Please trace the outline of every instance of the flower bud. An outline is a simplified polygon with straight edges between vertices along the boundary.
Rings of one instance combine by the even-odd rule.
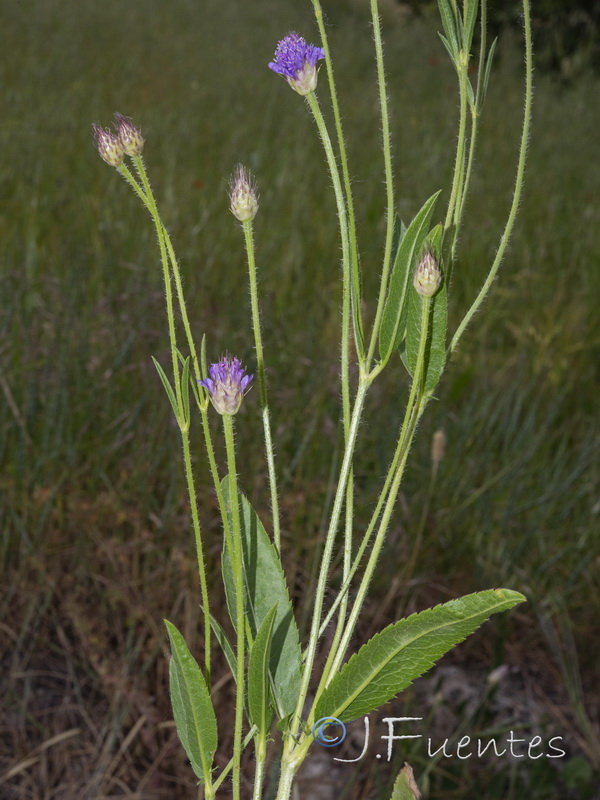
[[[437,261],[431,250],[426,250],[421,258],[415,271],[413,283],[414,287],[419,294],[424,297],[432,297],[440,286],[441,280],[441,272]]]
[[[132,157],[141,155],[144,145],[144,140],[139,129],[134,124],[132,120],[116,112],[114,116],[117,135],[119,141],[125,154]]]
[[[97,125],[93,125],[93,130],[95,142],[99,154],[104,161],[111,166],[117,167],[122,164],[124,156],[124,149],[119,139],[112,132]]]
[[[212,364],[209,370],[210,377],[198,382],[208,390],[213,405],[220,415],[233,415],[237,413],[241,405],[242,399],[249,389],[249,385],[253,377],[252,375],[247,375],[239,360],[235,358],[224,357],[220,362]]]
[[[230,209],[233,215],[241,222],[252,221],[255,217],[259,208],[257,191],[254,181],[250,175],[240,163],[230,181]]]

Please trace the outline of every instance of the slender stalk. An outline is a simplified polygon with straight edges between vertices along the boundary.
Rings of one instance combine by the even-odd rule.
[[[140,188],[128,169],[124,165],[118,169],[133,188],[152,215],[158,232],[159,242],[162,241],[169,258],[176,288],[178,302],[188,346],[192,359],[193,372],[196,380],[202,378],[194,340],[187,311],[179,267],[170,236],[160,218],[142,156],[132,158],[145,190],[145,194]],[[207,411],[207,404],[200,406],[203,431],[211,474],[223,523],[226,541],[230,537],[228,518],[225,510],[212,438]]]
[[[378,301],[366,361],[366,370],[370,368],[378,338],[387,292],[392,253],[395,210],[390,131],[387,92],[386,88],[380,20],[378,10],[377,0],[371,0],[371,8],[376,58],[382,128],[382,139],[387,202],[386,221],[386,233],[384,254]]]
[[[461,50],[458,56],[456,67],[458,74],[460,111],[459,116],[459,129],[457,146],[451,193],[444,224],[443,234],[444,240],[450,231],[454,236],[456,228],[456,212],[460,202],[462,189],[464,184],[467,117],[467,100],[468,62],[469,54]],[[451,259],[448,265],[447,281],[450,281],[453,265]]]
[[[233,767],[233,759],[231,759],[212,785],[213,792],[215,793],[223,781],[231,771]],[[256,725],[253,725],[243,741],[242,750],[246,747],[258,730]]]
[[[179,362],[177,352],[176,332],[169,258],[177,287],[179,304],[185,310],[180,276],[171,240],[161,220],[142,156],[136,156],[133,160],[142,183],[143,191],[124,164],[119,170],[151,213],[158,236],[165,287],[167,306],[167,313],[175,387],[178,405],[182,409],[181,381],[179,375]],[[188,431],[181,429],[184,457],[184,465],[192,518],[196,546],[204,616],[205,665],[205,673],[208,683],[210,678],[211,635],[207,582],[196,494],[194,485]],[[220,488],[210,433],[207,423],[204,428],[211,466],[219,495]],[[199,377],[198,364],[189,322],[185,313],[185,328],[188,344],[192,353],[194,368]]]
[[[244,589],[242,558],[242,540],[237,481],[233,416],[226,414],[222,416],[225,436],[230,493],[233,536],[233,548],[231,556],[236,595],[237,672],[236,681],[236,696],[234,738],[233,773],[233,800],[240,800],[242,734],[245,688],[245,634]]]
[[[481,25],[477,89],[475,103],[471,105],[471,123],[469,151],[466,170],[461,195],[456,207],[454,228],[451,248],[450,263],[454,264],[457,244],[473,168],[478,135],[479,123],[483,102],[483,97],[486,56],[487,13],[486,0],[481,0]]]
[[[352,273],[350,277],[351,297],[355,308],[354,313],[355,326],[354,333],[358,360],[362,362],[364,354],[363,332],[360,305],[360,271],[354,207],[346,147],[333,71],[333,65],[329,48],[320,0],[312,0],[312,2],[325,56],[325,60],[335,125],[346,198],[346,203],[348,218],[348,229],[350,240],[350,250],[352,262]]]
[[[262,415],[271,499],[274,544],[277,550],[281,550],[281,532],[274,456],[266,382],[262,337],[260,323],[256,268],[252,221],[248,220],[243,223],[248,266],[253,331],[254,335]]]
[[[177,348],[175,321],[173,306],[172,288],[164,229],[147,175],[142,157],[137,155],[134,159],[143,187],[143,197],[137,189],[136,192],[141,199],[145,196],[147,202],[145,203],[152,216],[158,238],[165,288],[169,334],[175,390],[179,408],[181,408],[181,386]],[[126,177],[126,168],[120,170],[121,174]],[[133,177],[129,182],[135,188],[135,181]]]
[[[402,454],[389,493],[370,556],[363,575],[343,636],[330,672],[331,676],[335,675],[348,648],[368,589],[391,518],[403,475],[408,455],[419,417],[422,413],[423,383],[425,360],[425,348],[427,340],[431,298],[423,297],[419,348],[412,386],[400,439],[402,443]],[[309,723],[312,718],[312,711]]]
[[[294,717],[294,728],[292,732],[292,736],[297,732],[309,684],[316,651],[326,585],[335,539],[341,513],[346,486],[351,469],[351,465],[360,420],[369,383],[361,381],[357,391],[348,440],[346,446],[325,543],[319,578],[317,586],[310,633],[306,654],[302,681]]]
[[[533,87],[533,66],[531,20],[528,0],[523,0],[523,8],[526,54],[526,75],[525,108],[517,171],[512,203],[506,225],[490,271],[479,293],[455,332],[449,347],[449,352],[453,352],[467,327],[485,298],[497,274],[513,229],[522,193],[526,158],[531,119]]]
[[[190,504],[196,548],[202,600],[204,623],[204,651],[206,685],[210,687],[211,657],[211,636],[209,599],[200,523],[194,482],[190,448],[189,430],[182,430],[181,434],[184,454],[184,466]]]
[[[350,356],[349,351],[351,288],[349,222],[335,155],[329,134],[315,94],[311,92],[306,98],[316,124],[324,147],[335,194],[342,247],[342,310],[340,370],[343,426],[345,445],[348,441],[350,428],[350,379],[349,368]],[[354,487],[353,472],[351,464],[346,491],[346,506],[347,510],[344,537],[343,577],[346,578],[349,570],[352,550],[352,518]],[[347,162],[345,166],[346,197],[351,196]],[[350,237],[354,235],[353,258],[357,258],[353,217],[350,223]],[[340,122],[338,129],[338,142],[344,153],[343,164],[345,160],[345,152]],[[334,86],[332,92],[333,104],[338,107]],[[345,603],[340,611],[340,620],[345,617]],[[338,621],[338,629],[342,622]]]

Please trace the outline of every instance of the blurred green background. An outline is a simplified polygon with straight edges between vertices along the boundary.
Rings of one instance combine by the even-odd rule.
[[[0,793],[3,798],[193,797],[198,793],[170,721],[162,617],[170,617],[196,646],[199,598],[177,432],[150,356],[169,363],[162,280],[154,233],[139,202],[93,149],[91,123],[109,124],[114,110],[131,116],[144,132],[150,177],[181,262],[195,335],[206,334],[209,358],[230,351],[254,367],[242,235],[228,210],[227,179],[240,160],[256,174],[262,199],[256,231],[266,355],[281,489],[287,575],[296,598],[310,597],[317,567],[319,535],[339,457],[339,248],[333,199],[317,135],[302,100],[266,68],[279,38],[292,29],[316,41],[310,0],[140,0],[136,1],[26,0],[2,6],[3,52],[0,64],[0,237],[2,253],[0,324],[0,522],[2,531]],[[572,81],[553,69],[538,73],[526,187],[517,228],[493,293],[465,337],[422,424],[361,634],[366,637],[401,615],[466,592],[503,585],[525,592],[530,604],[488,625],[450,659],[465,683],[481,687],[474,709],[455,711],[473,730],[502,731],[509,725],[566,737],[568,754],[559,762],[433,764],[418,747],[397,755],[410,760],[431,797],[597,798],[599,756],[597,676],[599,593],[599,432],[597,406],[600,333],[600,168],[597,152],[600,85],[587,60]],[[398,211],[408,221],[435,189],[448,187],[454,157],[458,103],[455,80],[436,32],[440,27],[431,6],[418,15],[392,1],[381,4],[392,120]],[[511,199],[523,105],[522,55],[518,29],[499,24],[500,38],[451,298],[451,327],[456,328],[493,257]],[[367,0],[324,0],[355,189],[367,317],[373,315],[385,222],[380,130]],[[357,461],[357,532],[368,522],[406,399],[407,377],[399,360],[390,365],[371,393]],[[242,486],[267,519],[269,505],[256,392],[251,394],[237,423]],[[218,609],[219,525],[196,424],[196,477]],[[391,772],[366,761],[342,774],[337,797],[388,798]],[[447,435],[446,455],[431,491],[430,442],[438,428]],[[214,702],[226,710],[233,691],[224,666]],[[498,689],[485,690],[485,675],[504,664],[510,671]],[[229,733],[223,728],[221,762],[226,763]],[[503,698],[511,714],[498,714]]]

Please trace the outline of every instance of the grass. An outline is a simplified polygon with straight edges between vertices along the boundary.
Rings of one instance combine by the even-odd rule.
[[[1,65],[0,183],[7,201],[0,211],[3,252],[0,363],[0,499],[4,699],[0,730],[0,787],[5,797],[192,797],[194,783],[169,723],[162,617],[170,616],[192,639],[198,603],[182,473],[172,419],[149,355],[167,362],[163,296],[155,241],[142,209],[92,149],[90,124],[108,122],[114,110],[131,115],[144,131],[150,174],[181,260],[196,334],[207,333],[210,356],[229,350],[252,364],[242,238],[227,210],[226,180],[239,160],[256,172],[261,192],[257,237],[263,311],[290,580],[300,597],[308,595],[322,510],[338,458],[338,257],[333,203],[317,138],[301,101],[265,68],[278,38],[292,28],[314,38],[310,2],[148,2],[137,4],[29,0],[8,6],[2,17],[7,53]],[[480,633],[457,660],[472,669],[512,664],[546,712],[548,726],[570,737],[568,766],[558,772],[543,764],[512,770],[437,768],[428,777],[431,796],[469,797],[475,782],[491,798],[554,796],[592,798],[590,765],[599,766],[594,639],[600,607],[597,563],[599,431],[594,386],[598,373],[600,271],[597,132],[599,88],[590,76],[568,89],[538,75],[531,154],[521,215],[500,279],[446,373],[437,403],[424,420],[377,582],[378,598],[363,626],[372,632],[399,615],[463,591],[505,584],[528,594],[529,607]],[[447,185],[454,153],[457,99],[433,21],[407,22],[388,11],[384,22],[399,209],[406,220],[435,189]],[[339,1],[326,4],[350,150],[361,245],[367,315],[373,313],[384,220],[373,61],[365,9]],[[486,108],[479,157],[453,290],[452,320],[456,325],[494,252],[510,199],[522,103],[520,60],[514,42],[504,39]],[[358,470],[357,526],[364,525],[387,463],[390,425],[397,428],[406,383],[400,362],[372,392]],[[254,397],[238,424],[243,486],[261,509],[269,505]],[[211,563],[217,565],[220,543],[216,512],[200,454],[196,470]],[[353,771],[348,797],[386,797],[386,774],[366,767]],[[446,455],[429,498],[429,441],[438,427],[447,433]],[[404,568],[426,506],[422,542],[411,575]],[[232,687],[225,679],[214,700],[226,707]],[[481,719],[492,725],[496,718],[482,700]],[[428,766],[415,752],[417,775]]]

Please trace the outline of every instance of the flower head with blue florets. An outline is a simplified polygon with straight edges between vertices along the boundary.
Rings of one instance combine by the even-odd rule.
[[[291,87],[300,94],[304,96],[315,90],[317,83],[317,62],[325,57],[324,50],[312,44],[308,44],[304,38],[295,33],[290,33],[278,43],[273,62],[268,65],[270,69],[286,78]]]
[[[209,369],[209,378],[198,382],[208,390],[212,402],[217,412],[223,415],[235,415],[239,409],[243,398],[249,389],[249,385],[254,375],[247,375],[239,360],[235,358],[224,357],[220,362],[212,364]]]

